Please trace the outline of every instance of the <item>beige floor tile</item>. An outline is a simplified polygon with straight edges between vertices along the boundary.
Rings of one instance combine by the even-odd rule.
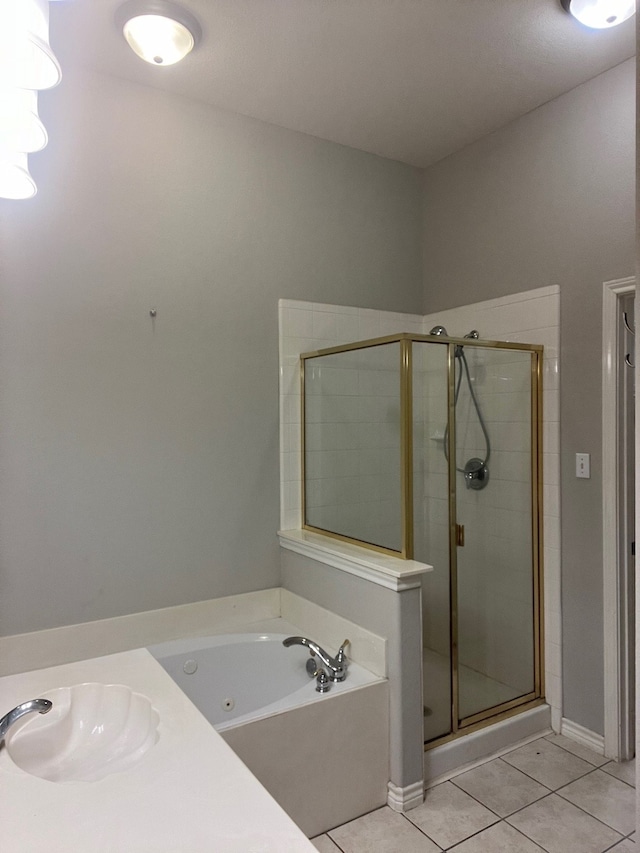
[[[562,735],[554,734],[544,738],[551,743],[564,749],[582,759],[598,767],[608,763],[608,759],[585,746]]]
[[[498,821],[497,816],[450,782],[446,782],[433,788],[427,790],[425,802],[407,813],[406,817],[443,848],[448,848]]]
[[[635,843],[629,839],[626,839],[621,842],[610,849],[607,853],[636,853],[637,849]]]
[[[543,849],[508,824],[502,822],[484,830],[452,849],[451,853],[544,853]]]
[[[620,834],[606,826],[577,807],[553,793],[508,818],[507,822],[515,827],[549,853],[603,853],[617,841],[622,840]]]
[[[540,784],[500,759],[496,759],[462,774],[452,780],[455,785],[461,788],[491,810],[504,817],[532,803],[549,793],[549,789]]]
[[[311,842],[320,853],[340,853],[339,847],[337,847],[331,839],[326,834],[312,839]]]
[[[602,767],[603,770],[613,776],[634,787],[636,783],[636,774],[635,759],[624,762],[610,762]]]
[[[520,770],[540,783],[551,789],[556,789],[573,781],[589,772],[593,771],[593,765],[542,738],[502,756],[503,760]]]
[[[385,807],[355,820],[329,832],[330,838],[346,853],[440,853],[440,849],[402,815]]]
[[[620,780],[601,771],[597,770],[592,773],[572,783],[558,791],[558,795],[568,800],[624,835],[631,833],[635,827],[635,812],[636,804],[635,790]]]

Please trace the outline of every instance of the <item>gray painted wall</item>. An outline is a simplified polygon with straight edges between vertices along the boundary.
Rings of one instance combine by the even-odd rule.
[[[13,634],[280,585],[277,527],[279,498],[277,299],[283,297],[414,312],[422,305],[421,173],[413,168],[111,78],[67,73],[60,88],[42,95],[39,108],[50,133],[49,148],[30,159],[40,194],[30,202],[0,202],[0,422],[0,634]]]
[[[434,311],[552,284],[561,286],[561,411],[562,565],[564,716],[602,735],[603,725],[601,386],[602,282],[634,274],[634,164],[635,64],[631,60],[600,76],[428,169],[425,174],[424,241],[425,311]],[[591,480],[576,480],[574,454],[581,450],[592,454]]]

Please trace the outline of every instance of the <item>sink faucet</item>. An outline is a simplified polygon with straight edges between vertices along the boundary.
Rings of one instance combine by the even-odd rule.
[[[48,713],[52,707],[52,702],[45,699],[33,699],[19,705],[14,708],[0,719],[0,744],[2,743],[10,727],[19,719],[24,715],[33,712],[44,714]]]
[[[331,657],[324,649],[314,642],[304,637],[296,636],[287,637],[283,642],[283,646],[288,647],[294,645],[302,645],[308,647],[312,655],[317,656],[328,669],[330,682],[340,682],[346,679],[348,661],[345,652],[346,645],[349,644],[349,640],[345,640],[338,651],[335,658]]]

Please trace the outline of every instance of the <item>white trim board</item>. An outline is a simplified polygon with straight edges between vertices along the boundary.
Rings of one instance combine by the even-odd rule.
[[[403,560],[364,548],[307,531],[296,529],[278,532],[280,545],[284,548],[397,592],[420,587],[423,574],[433,570],[432,566],[412,560]]]
[[[404,813],[421,805],[424,801],[424,786],[422,781],[416,782],[404,787],[399,787],[390,781],[388,784],[388,790],[387,805],[393,810],[400,813]]]
[[[604,641],[604,724],[603,755],[618,760],[628,757],[628,746],[623,743],[623,733],[628,727],[620,722],[628,717],[628,712],[622,707],[620,654],[621,630],[619,607],[618,534],[619,501],[618,484],[618,390],[616,365],[617,353],[617,302],[620,295],[635,292],[636,283],[635,276],[606,282],[603,287],[602,448],[603,563],[603,619]]]
[[[594,752],[600,755],[605,755],[605,738],[580,725],[565,718],[562,719],[560,734],[590,749]]]

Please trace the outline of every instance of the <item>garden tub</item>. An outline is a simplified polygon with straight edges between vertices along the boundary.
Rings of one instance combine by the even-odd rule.
[[[332,683],[328,693],[317,693],[315,679],[310,678],[305,667],[310,651],[302,646],[283,647],[284,633],[242,633],[172,641],[148,647],[150,652],[300,827],[310,838],[387,803],[389,738],[387,681],[350,662],[345,682]]]

